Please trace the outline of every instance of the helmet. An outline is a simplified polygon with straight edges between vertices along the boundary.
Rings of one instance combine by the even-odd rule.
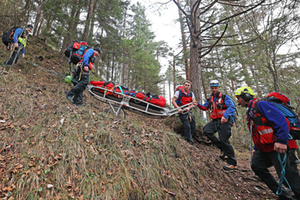
[[[30,24],[29,23],[26,27],[26,28],[33,29],[33,26]]]
[[[102,53],[101,49],[98,47],[96,47],[95,46],[94,51],[96,51],[100,53]]]
[[[66,76],[65,78],[65,82],[70,85],[71,85],[72,81],[72,76]]]
[[[254,94],[252,89],[249,87],[242,87],[238,88],[235,92],[235,97],[240,96],[241,96],[242,99],[247,102],[254,98],[255,96],[255,94]]]
[[[217,80],[211,80],[210,83],[210,87],[215,86],[219,87],[220,85],[219,81]]]

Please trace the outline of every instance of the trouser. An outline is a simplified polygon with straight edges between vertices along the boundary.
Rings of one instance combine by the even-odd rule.
[[[210,139],[213,144],[217,146],[220,150],[224,152],[224,154],[228,157],[227,162],[228,164],[236,166],[237,164],[234,151],[229,141],[229,139],[231,135],[231,130],[232,124],[230,119],[225,123],[221,124],[221,120],[219,118],[218,120],[214,120],[205,125],[203,129],[205,135]],[[218,132],[219,138],[218,138],[214,135],[217,131]]]
[[[81,105],[83,104],[83,100],[82,95],[83,97],[83,92],[86,88],[89,82],[89,75],[82,74],[81,76],[81,80],[67,93],[67,96],[72,97],[73,97],[73,103],[76,105]]]
[[[195,117],[192,111],[189,111],[189,113],[181,114],[180,112],[179,117],[180,119],[183,124],[185,137],[188,143],[193,144],[194,144],[194,142],[192,136],[193,134],[194,136],[195,128],[196,128]]]
[[[281,172],[281,166],[280,162],[278,158],[278,152],[274,151],[275,152],[263,152],[259,150],[255,152],[252,161],[251,168],[260,179],[276,194],[279,184],[275,179],[270,173],[268,169],[269,167],[274,166],[277,173],[280,178]],[[297,200],[300,200],[300,179],[298,170],[296,162],[297,158],[294,154],[294,150],[290,148],[287,152],[286,165],[285,172],[285,176],[291,188],[295,195]],[[292,199],[290,194],[286,191],[282,190],[282,194],[278,196],[282,199]],[[281,158],[283,159],[284,154],[281,154]],[[287,185],[285,182],[284,180],[285,185]]]
[[[15,58],[15,64],[17,63],[18,59],[21,55],[22,54],[22,50],[21,48],[19,52],[18,53],[18,49],[15,49],[12,54],[11,57],[4,62],[4,65],[12,65]]]

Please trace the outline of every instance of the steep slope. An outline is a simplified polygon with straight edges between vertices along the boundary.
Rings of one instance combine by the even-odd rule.
[[[39,64],[35,66],[21,59],[11,71],[0,76],[0,132],[1,136],[0,149],[0,177],[1,183],[0,197],[10,199],[276,199],[276,195],[272,194],[253,174],[249,166],[248,150],[235,146],[238,162],[238,170],[229,172],[222,170],[224,162],[218,158],[219,151],[215,147],[199,143],[194,146],[188,144],[166,124],[164,120],[154,120],[130,113],[124,121],[115,118],[105,113],[109,106],[98,101],[84,91],[84,108],[79,108],[69,103],[65,98],[65,94],[70,88],[57,74],[49,72],[52,70],[64,74],[67,69],[66,64],[57,53],[41,43],[35,43],[27,48],[27,61]],[[3,59],[5,54],[0,52]]]

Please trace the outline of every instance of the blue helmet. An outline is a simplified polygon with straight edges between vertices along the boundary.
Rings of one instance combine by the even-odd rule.
[[[211,80],[210,83],[210,87],[216,86],[219,87],[220,85],[219,81],[217,80]]]

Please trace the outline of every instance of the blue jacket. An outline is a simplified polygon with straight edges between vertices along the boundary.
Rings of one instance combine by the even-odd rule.
[[[21,28],[19,28],[15,30],[14,37],[14,43],[18,43],[20,46],[21,44],[18,40],[18,39],[21,35],[23,31],[23,29]],[[27,35],[28,33],[25,28],[24,30],[24,35]],[[22,54],[25,54],[25,46],[22,50]]]
[[[230,116],[235,116],[236,114],[236,109],[232,99],[231,100],[230,96],[226,95],[224,100],[225,106],[226,104],[227,109],[223,116],[224,118],[229,119]],[[210,98],[209,98],[205,101],[204,105],[199,103],[198,107],[201,109],[201,107],[203,107],[209,109],[210,103],[209,105],[210,101]],[[213,96],[213,94],[212,92],[211,97],[212,95],[214,99],[214,102],[218,101],[217,100],[217,98]],[[234,118],[231,119],[234,120]],[[232,122],[234,122],[233,120]]]
[[[92,63],[94,63],[95,59],[94,55],[95,51],[92,49],[88,49],[85,53],[84,58],[83,56],[83,61],[82,61],[84,66],[90,67],[89,66],[90,61]]]
[[[259,101],[257,105],[258,105],[258,108],[262,116],[266,118],[271,124],[273,127],[275,135],[276,133],[277,139],[276,143],[277,142],[288,145],[289,137],[289,129],[288,124],[285,117],[281,112],[275,105],[270,102],[264,101]],[[247,114],[249,111],[249,110],[252,106],[253,101],[252,100],[248,109]],[[254,149],[257,150],[259,150],[255,147],[254,145]]]

